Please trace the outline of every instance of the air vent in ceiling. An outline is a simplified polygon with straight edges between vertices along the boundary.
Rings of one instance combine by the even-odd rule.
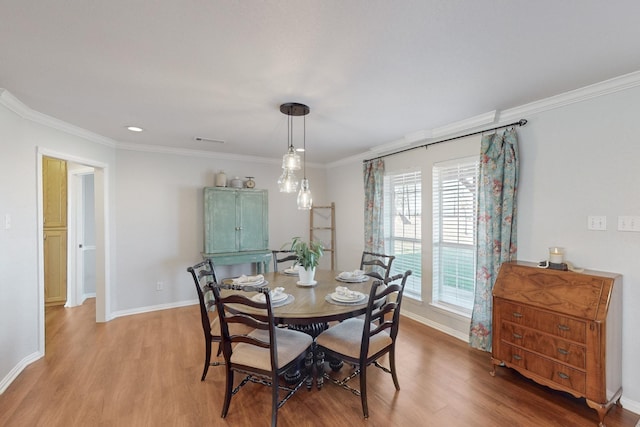
[[[223,144],[226,142],[223,140],[219,140],[210,138],[202,137],[194,137],[195,142],[196,141],[203,142],[207,142]]]

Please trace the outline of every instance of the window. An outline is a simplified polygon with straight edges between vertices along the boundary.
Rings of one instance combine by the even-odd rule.
[[[475,282],[476,239],[477,182],[479,163],[478,157],[472,157],[434,164],[433,173],[433,303],[448,305],[455,310],[470,313],[473,306]]]
[[[415,299],[421,299],[421,218],[422,208],[421,185],[421,171],[386,175],[384,184],[385,192],[385,250],[396,257],[392,264],[391,275],[402,274],[408,269],[412,270],[412,275],[408,279],[405,286],[405,295]]]

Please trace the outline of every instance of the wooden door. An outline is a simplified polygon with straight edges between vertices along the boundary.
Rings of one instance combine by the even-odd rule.
[[[205,224],[205,253],[216,253],[233,252],[238,251],[237,236],[238,230],[238,226],[236,222],[236,191],[228,189],[209,188],[205,188],[204,212]]]
[[[66,303],[67,297],[67,254],[66,250],[67,244],[67,234],[65,230],[49,230],[44,232],[44,270],[45,292],[45,301],[46,305],[57,305]]]
[[[266,191],[247,190],[238,192],[238,199],[237,212],[239,216],[237,221],[239,225],[239,242],[238,246],[240,251],[264,250],[268,249],[268,223],[267,200]]]
[[[67,163],[63,160],[47,157],[43,157],[43,201],[44,227],[63,228],[67,228]]]
[[[57,305],[66,303],[67,297],[67,163],[63,160],[47,157],[43,157],[43,189],[44,267],[45,305]]]

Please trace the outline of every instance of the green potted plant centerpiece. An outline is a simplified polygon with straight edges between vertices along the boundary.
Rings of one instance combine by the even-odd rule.
[[[291,245],[291,249],[295,254],[297,258],[294,265],[298,265],[301,267],[298,270],[300,280],[297,284],[311,286],[317,284],[314,280],[315,270],[323,253],[323,248],[322,244],[316,241],[310,241],[308,244],[299,237],[294,237]]]

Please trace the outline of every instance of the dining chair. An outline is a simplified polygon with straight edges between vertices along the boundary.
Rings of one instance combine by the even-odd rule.
[[[219,366],[219,362],[211,363],[212,343],[218,343],[218,356],[221,352],[221,339],[219,323],[219,319],[215,311],[215,304],[213,292],[207,285],[210,282],[217,282],[214,266],[211,259],[207,259],[197,264],[186,269],[192,275],[195,285],[198,297],[200,309],[200,316],[204,335],[205,345],[205,361],[201,381],[205,381],[209,366]]]
[[[222,346],[226,369],[226,385],[224,401],[221,417],[226,418],[232,397],[247,383],[252,382],[270,386],[272,395],[272,410],[271,423],[272,427],[277,426],[277,411],[306,381],[311,371],[313,363],[313,354],[311,350],[313,340],[311,336],[303,332],[277,327],[274,319],[270,292],[268,287],[259,288],[248,286],[241,286],[230,284],[210,284],[213,290],[221,326]],[[304,359],[304,370],[294,384],[287,384],[280,377],[290,370],[298,369]],[[252,298],[236,293],[221,295],[220,289],[257,292]],[[234,388],[234,372],[247,376]],[[238,333],[238,324],[252,329],[249,332]],[[280,400],[280,391],[285,391],[284,397]],[[264,300],[258,299],[263,294]]]
[[[360,266],[360,270],[365,271],[365,274],[379,280],[384,280],[389,279],[392,263],[395,258],[396,257],[392,255],[380,254],[363,250]]]
[[[318,375],[360,396],[364,418],[368,418],[367,390],[366,377],[367,367],[372,364],[386,372],[391,374],[396,390],[400,390],[395,364],[395,350],[396,340],[399,328],[400,310],[404,288],[408,277],[413,273],[408,269],[405,273],[390,277],[387,281],[378,280],[374,281],[369,294],[365,318],[350,318],[327,329],[317,337],[318,355],[321,362],[317,365],[321,371]],[[356,370],[344,379],[336,379],[325,373],[322,353],[326,356],[344,361],[353,365]],[[357,376],[361,377],[359,390],[351,387],[346,383]],[[389,368],[380,365],[378,361],[384,354],[389,354]],[[401,279],[400,283],[392,283]]]
[[[272,250],[272,256],[273,262],[274,272],[279,272],[279,264],[290,261],[294,261],[298,258],[293,251],[287,250]]]

